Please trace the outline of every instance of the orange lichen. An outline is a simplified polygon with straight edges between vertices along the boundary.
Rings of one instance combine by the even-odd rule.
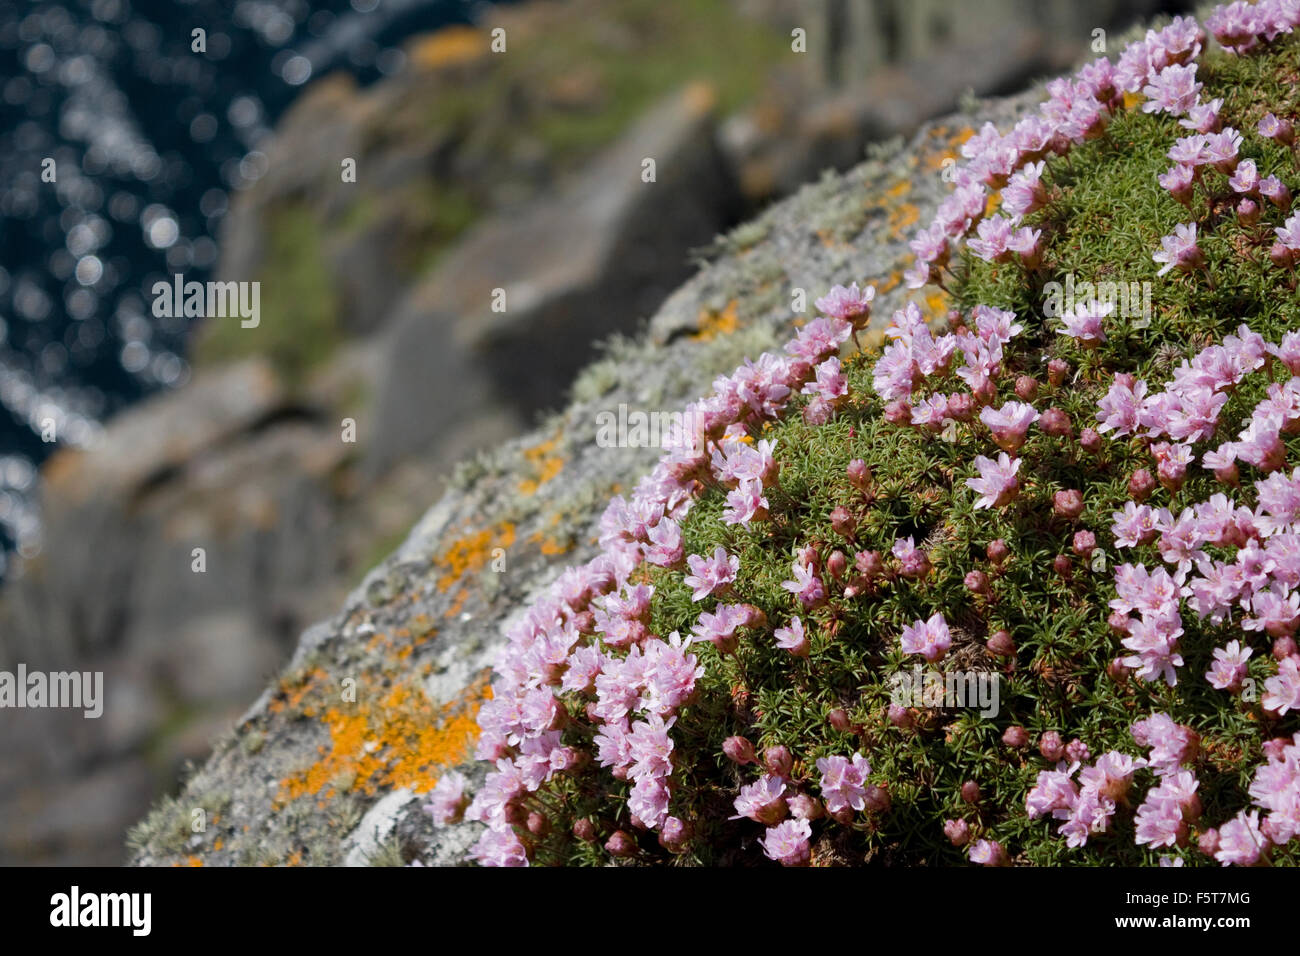
[[[737,313],[737,300],[733,299],[726,304],[722,310],[705,309],[701,311],[698,323],[698,330],[689,337],[698,341],[710,341],[721,335],[728,335],[735,332],[739,327],[739,321]]]
[[[489,51],[487,36],[475,28],[454,24],[429,35],[418,38],[411,44],[410,51],[411,60],[418,68],[435,69],[473,62],[485,56]]]
[[[564,456],[555,452],[560,440],[557,436],[523,451],[525,459],[532,466],[534,476],[520,482],[518,486],[521,493],[528,495],[534,494],[540,486],[553,478],[562,470],[564,463]]]
[[[465,575],[482,569],[492,557],[495,549],[508,549],[515,541],[515,526],[508,522],[504,522],[494,527],[483,529],[455,540],[439,555],[434,560],[433,565],[445,569],[437,580],[437,587],[444,592]]]
[[[483,702],[492,696],[486,671],[450,702],[437,707],[420,688],[404,682],[387,689],[372,704],[370,696],[361,694],[356,705],[331,707],[321,718],[329,729],[330,743],[317,748],[321,757],[306,768],[282,779],[276,801],[278,805],[308,795],[330,797],[341,788],[371,796],[379,792],[407,787],[420,794],[436,785],[436,771],[468,761],[478,735],[477,714]]]
[[[322,668],[314,668],[301,676],[295,684],[285,680],[280,682],[277,695],[269,702],[268,709],[271,714],[277,715],[287,711],[291,713],[304,713],[304,700],[327,680],[329,675]]]

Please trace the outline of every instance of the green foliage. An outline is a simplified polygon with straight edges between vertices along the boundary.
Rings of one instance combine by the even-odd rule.
[[[744,734],[758,750],[782,743],[795,753],[795,780],[816,781],[816,758],[863,752],[893,802],[889,812],[863,815],[815,848],[821,860],[954,865],[966,859],[941,833],[944,819],[965,818],[975,834],[1001,840],[1018,864],[1151,865],[1170,852],[1193,865],[1214,865],[1192,849],[1152,850],[1134,844],[1132,809],[1121,808],[1110,831],[1071,851],[1050,819],[1029,820],[1024,800],[1039,771],[1054,767],[1035,750],[1044,730],[1085,741],[1095,756],[1112,749],[1141,755],[1130,734],[1132,722],[1161,710],[1200,732],[1201,828],[1219,824],[1250,804],[1247,788],[1267,738],[1296,731],[1294,716],[1276,723],[1261,718],[1258,707],[1211,688],[1203,677],[1215,648],[1240,632],[1184,614],[1183,665],[1177,686],[1108,677],[1106,665],[1123,651],[1107,624],[1113,564],[1130,559],[1112,545],[1111,515],[1131,499],[1126,485],[1135,468],[1154,466],[1140,441],[1107,441],[1097,455],[1035,429],[1021,452],[1020,496],[1007,507],[976,511],[966,480],[975,476],[974,456],[996,454],[984,426],[958,423],[954,440],[888,424],[871,384],[872,355],[844,362],[853,398],[829,424],[812,428],[801,419],[801,399],[760,437],[775,439],[780,481],[766,490],[772,516],[748,529],[722,523],[725,488],[708,489],[682,523],[685,553],[708,555],[720,544],[740,558],[742,573],[726,603],[753,603],[770,619],[725,656],[706,643],[693,646],[706,666],[698,700],[677,718],[673,813],[697,826],[684,862],[720,864],[761,861],[758,825],[728,819],[736,789],[756,776],[721,755],[725,737]],[[1036,272],[964,256],[948,284],[962,312],[980,303],[1015,311],[1025,330],[1008,346],[995,406],[1013,399],[1016,376],[1033,375],[1041,387],[1033,404],[1067,411],[1076,433],[1089,424],[1116,371],[1132,372],[1159,390],[1180,361],[1246,324],[1272,342],[1299,324],[1294,276],[1266,260],[1277,210],[1267,210],[1258,230],[1237,223],[1225,177],[1211,172],[1192,213],[1177,204],[1155,181],[1171,165],[1164,153],[1183,132],[1173,120],[1130,109],[1119,113],[1105,136],[1047,164],[1053,200],[1027,221],[1045,234],[1044,266]],[[1243,155],[1290,184],[1296,182],[1296,157],[1254,132],[1263,112],[1294,118],[1300,111],[1300,45],[1292,39],[1265,56],[1202,58],[1203,100],[1223,96],[1225,121],[1244,133]],[[913,730],[900,730],[886,719],[894,675],[917,664],[898,648],[901,628],[940,610],[953,630],[953,650],[936,668],[997,673],[1001,678],[1001,712],[986,718],[973,709],[936,709]],[[833,550],[888,552],[896,539],[910,536],[927,549],[935,570],[920,582],[890,576],[852,600],[837,598],[809,614],[780,585],[790,578],[795,549],[812,543],[825,561]],[[1072,272],[1081,281],[1153,282],[1150,326],[1130,318],[1106,320],[1108,341],[1090,352],[1058,333],[1059,321],[1043,317],[1044,284]],[[680,573],[654,569],[651,631],[686,634],[717,598],[694,603]],[[1210,222],[1202,236],[1212,287],[1202,275],[1157,276],[1152,254],[1177,223]],[[565,781],[560,786],[567,814],[605,820],[626,796],[626,784],[598,794]],[[1076,556],[1068,579],[1051,566],[1081,529],[1093,530],[1107,562],[1096,570]],[[1194,468],[1178,496],[1158,487],[1149,503],[1174,508],[1223,490],[1204,469]],[[797,613],[807,626],[813,653],[801,660],[776,647],[769,632]],[[602,850],[561,837],[541,846],[538,861],[608,862]],[[1264,395],[1267,375],[1255,374],[1234,396],[1223,421],[1237,423]],[[1081,489],[1087,507],[1076,521],[1053,515],[1053,493]],[[1018,650],[1010,661],[990,655],[984,641],[999,628],[1011,632]],[[846,465],[863,458],[873,475],[865,494],[846,481]],[[857,527],[851,538],[835,532],[828,516],[835,507],[848,508]],[[962,583],[972,569],[989,574],[992,593],[976,597]],[[1054,358],[1068,362],[1072,372],[1059,387],[1048,384],[1045,365]],[[1249,673],[1260,686],[1276,669],[1266,654],[1255,654]],[[1016,751],[1000,739],[1015,724],[1028,729],[1031,747]],[[999,568],[986,558],[988,542],[1004,538],[1012,556]],[[972,779],[984,794],[976,808],[962,802],[958,791]],[[852,728],[839,733],[826,720],[832,709],[847,710]],[[1300,864],[1295,846],[1273,851],[1274,863]],[[1155,776],[1141,769],[1133,790],[1139,800]],[[1300,438],[1290,436],[1287,451],[1300,453]]]
[[[320,229],[312,210],[298,203],[279,206],[269,214],[266,225],[267,251],[258,280],[260,284],[260,324],[254,328],[243,328],[238,318],[208,318],[196,340],[196,363],[209,365],[253,355],[265,356],[292,383],[329,356],[342,339],[340,305],[320,241]]]

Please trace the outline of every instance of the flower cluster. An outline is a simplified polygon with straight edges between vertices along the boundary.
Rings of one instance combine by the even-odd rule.
[[[1183,710],[1188,666],[1225,701],[1265,727],[1300,713],[1300,468],[1287,468],[1300,429],[1300,331],[1270,341],[1244,324],[1215,344],[1195,326],[1195,345],[1154,372],[1113,360],[1134,341],[1117,322],[1113,303],[1086,299],[1048,326],[1017,304],[1015,312],[963,296],[972,276],[1056,269],[1060,219],[1053,219],[1072,179],[1058,161],[1074,153],[1114,147],[1107,130],[1125,114],[1127,96],[1142,101],[1141,122],[1173,131],[1161,185],[1191,216],[1161,241],[1156,276],[1187,273],[1171,286],[1210,285],[1222,216],[1202,213],[1229,198],[1252,243],[1274,243],[1259,267],[1300,262],[1300,221],[1260,222],[1262,206],[1286,214],[1292,201],[1283,170],[1247,154],[1258,144],[1295,142],[1288,115],[1248,121],[1211,94],[1225,90],[1202,58],[1208,32],[1235,55],[1268,50],[1300,24],[1300,2],[1233,3],[1214,12],[1203,27],[1189,16],[1130,44],[1115,63],[1100,59],[1047,86],[1047,99],[1004,134],[989,123],[963,144],[954,189],[910,242],[916,261],[905,282],[910,289],[933,283],[959,299],[946,328],[932,327],[916,302],[895,310],[870,366],[841,358],[841,349],[868,325],[877,290],[856,284],[833,286],[779,354],[766,353],[719,378],[708,396],[686,406],[691,427],[629,493],[612,500],[598,523],[599,554],[565,571],[509,627],[492,694],[479,713],[478,757],[492,766],[471,800],[456,773],[443,774],[427,805],[440,825],[465,819],[485,825],[471,856],[482,864],[701,857],[706,839],[788,866],[816,863],[824,848],[879,839],[892,827],[891,801],[932,808],[932,822],[971,862],[1004,866],[1022,859],[1024,826],[1006,822],[1005,786],[995,799],[974,780],[945,779],[946,790],[896,777],[900,750],[880,760],[873,749],[906,740],[923,747],[943,730],[935,708],[884,701],[877,690],[902,653],[933,668],[1001,668],[1051,691],[1035,700],[1078,693],[1088,662],[1064,660],[1035,618],[1056,611],[1025,606],[1017,589],[1063,596],[1062,627],[1110,637],[1123,650],[1107,671],[1148,714],[1121,732],[1146,751],[1075,727],[1101,754],[1047,731],[1013,800],[1016,816],[1044,820],[1042,838],[1090,854],[1132,813],[1130,852],[1200,850],[1224,865],[1259,863],[1300,834],[1300,734],[1267,743],[1249,788],[1252,807],[1216,802],[1199,734],[1214,732],[1204,715]],[[991,736],[1030,762],[1034,757],[1023,710]],[[1134,462],[1127,498],[1092,507],[1115,462]],[[817,458],[848,446],[829,474],[809,478]],[[925,465],[891,470],[891,447]]]

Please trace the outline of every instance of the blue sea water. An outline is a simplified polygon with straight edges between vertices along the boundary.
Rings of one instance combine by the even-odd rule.
[[[202,282],[216,262],[216,232],[234,191],[249,187],[266,169],[260,148],[276,120],[313,77],[344,69],[365,84],[402,67],[401,41],[415,33],[475,18],[486,4],[457,0],[73,0],[26,3],[0,1],[0,580],[14,552],[28,556],[39,551],[41,518],[35,505],[39,464],[59,445],[86,446],[100,439],[104,419],[149,392],[181,386],[190,375],[186,360],[187,319],[155,319],[147,303],[152,283],[178,272]],[[53,158],[56,182],[42,181],[43,161]],[[192,50],[196,29],[203,29],[206,52]]]

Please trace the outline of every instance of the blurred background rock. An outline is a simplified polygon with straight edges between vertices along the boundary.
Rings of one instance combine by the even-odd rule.
[[[288,656],[302,627],[331,613],[362,574],[395,547],[444,486],[456,463],[519,433],[563,399],[575,373],[599,354],[599,341],[635,330],[693,270],[717,235],[827,170],[853,167],[869,144],[909,133],[971,92],[998,94],[1089,57],[1092,33],[1183,5],[1155,0],[539,0],[500,6],[357,0],[316,31],[312,4],[240,0],[232,22],[261,32],[267,85],[259,135],[229,147],[248,151],[238,182],[191,183],[174,199],[176,222],[196,221],[186,261],[116,262],[119,281],[140,299],[163,268],[207,279],[203,231],[213,233],[211,278],[261,282],[261,326],[215,317],[192,328],[150,329],[104,317],[89,360],[70,366],[37,360],[53,339],[31,331],[60,321],[80,335],[65,295],[32,312],[32,268],[6,260],[0,272],[1,345],[0,397],[9,413],[0,520],[23,552],[12,555],[0,598],[0,669],[104,670],[107,702],[100,721],[58,711],[0,711],[0,862],[115,863],[124,860],[123,832],[247,706]],[[0,41],[24,87],[4,86],[11,117],[39,155],[41,134],[67,134],[73,99],[42,111],[30,105],[54,71],[40,45],[58,60],[66,18],[113,31],[141,22],[185,40],[211,10],[102,1],[0,8]],[[173,374],[123,380],[132,341],[172,335]],[[76,226],[97,220],[91,191],[59,193],[58,228],[33,231],[63,249]],[[49,406],[83,425],[31,475],[47,449],[28,434]],[[39,188],[26,169],[0,198],[5,237],[35,213],[13,190]],[[77,176],[93,185],[99,165],[89,148]],[[388,15],[384,47],[364,18]],[[489,50],[494,27],[506,29],[506,53]],[[654,188],[640,181],[645,157],[656,160]],[[356,159],[356,183],[341,182],[342,159]],[[806,30],[807,52],[791,51],[794,29]],[[5,244],[6,257],[32,253],[28,242]],[[494,289],[505,290],[507,311],[491,311]],[[205,572],[192,571],[193,549],[204,548]],[[356,442],[344,441],[345,420],[355,421]]]

